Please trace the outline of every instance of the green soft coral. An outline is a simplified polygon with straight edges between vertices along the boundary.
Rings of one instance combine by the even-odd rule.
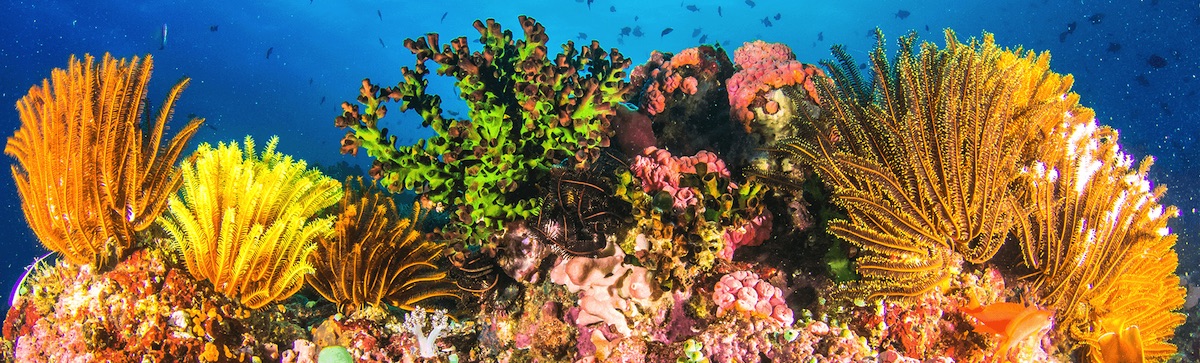
[[[336,125],[351,128],[343,141],[343,152],[356,152],[361,145],[376,162],[370,174],[391,190],[413,189],[435,202],[457,205],[456,219],[447,232],[474,241],[485,240],[509,221],[536,216],[540,210],[533,182],[547,177],[552,166],[568,163],[581,169],[600,156],[600,147],[607,147],[612,131],[609,125],[616,103],[623,101],[629,89],[623,79],[630,62],[614,49],[605,53],[596,42],[577,50],[571,40],[562,46],[563,52],[552,59],[547,56],[545,27],[530,17],[520,16],[524,37],[517,40],[492,19],[474,22],[483,50],[471,52],[466,37],[459,37],[439,48],[437,33],[405,41],[405,46],[416,56],[415,66],[401,68],[404,80],[394,87],[384,89],[365,80],[357,101],[365,107],[345,103]],[[401,111],[415,110],[435,135],[411,145],[398,145],[377,122],[386,115],[385,100],[400,102]],[[428,87],[426,60],[437,64],[436,74],[453,77],[468,110],[466,119],[445,118],[439,95],[426,93]]]

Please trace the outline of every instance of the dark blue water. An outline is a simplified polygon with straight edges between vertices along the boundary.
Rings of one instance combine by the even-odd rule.
[[[152,54],[156,63],[149,98],[155,105],[178,78],[189,75],[193,81],[176,107],[177,125],[190,113],[209,119],[192,143],[238,140],[248,134],[261,141],[279,134],[281,150],[313,162],[332,164],[343,160],[368,167],[370,158],[338,155],[339,140],[344,132],[332,126],[342,101],[353,99],[364,76],[386,85],[398,82],[400,66],[411,66],[414,58],[402,45],[404,39],[438,31],[444,43],[459,35],[475,37],[472,20],[491,17],[520,34],[516,16],[527,13],[545,24],[553,53],[565,40],[596,39],[605,47],[617,47],[637,64],[645,61],[651,50],[676,51],[698,44],[699,35],[724,43],[729,53],[749,39],[788,43],[802,62],[813,63],[828,58],[831,44],[845,44],[862,62],[874,42],[869,30],[879,26],[891,39],[913,29],[926,40],[942,42],[941,28],[951,27],[963,38],[988,31],[996,34],[997,43],[1053,53],[1052,69],[1073,74],[1084,104],[1095,109],[1100,122],[1119,128],[1123,147],[1137,158],[1147,155],[1158,157],[1150,177],[1171,187],[1164,204],[1178,205],[1183,214],[1171,227],[1180,234],[1181,273],[1200,265],[1196,233],[1200,233],[1200,166],[1195,143],[1200,135],[1200,53],[1200,5],[1195,1],[1050,1],[828,1],[799,8],[794,0],[757,0],[753,8],[743,1],[595,1],[590,4],[573,0],[507,1],[428,2],[303,0],[134,2],[130,1],[3,1],[0,7],[0,132],[8,137],[20,125],[13,104],[55,67],[64,67],[71,54],[110,52],[119,57]],[[4,171],[0,187],[0,290],[5,294],[31,260],[44,252],[24,222],[11,177]],[[414,115],[392,112],[390,129],[402,139],[421,137]],[[443,78],[434,90],[443,94],[449,110],[466,111]],[[640,26],[645,35],[620,37],[620,28]],[[165,49],[159,50],[163,24],[169,28]],[[3,156],[0,160],[5,171],[13,159]],[[659,37],[667,26],[675,31]]]

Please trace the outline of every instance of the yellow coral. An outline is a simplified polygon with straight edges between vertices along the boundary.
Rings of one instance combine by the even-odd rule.
[[[153,66],[152,57],[117,60],[107,53],[98,65],[89,54],[81,60],[72,56],[66,69],[55,69],[49,79],[34,87],[16,104],[23,124],[8,141],[4,152],[17,160],[12,170],[27,222],[44,245],[74,264],[111,262],[110,257],[122,257],[135,243],[135,232],[145,230],[159,217],[166,205],[167,197],[177,189],[181,180],[174,164],[187,142],[202,124],[203,119],[194,119],[181,129],[165,146],[160,144],[177,100],[189,81],[186,77],[173,86],[150,125],[143,125],[147,86]]]
[[[196,278],[210,281],[218,291],[239,300],[250,308],[258,308],[290,296],[302,287],[305,275],[314,270],[308,261],[309,254],[316,248],[314,239],[332,234],[332,217],[314,218],[317,213],[337,202],[343,196],[340,183],[307,166],[305,162],[276,152],[277,137],[270,140],[260,156],[255,156],[253,139],[245,137],[245,152],[234,142],[220,144],[215,148],[206,143],[199,146],[194,161],[184,161],[182,195],[171,196],[168,212],[160,218],[161,225],[172,236],[187,268]]]
[[[804,137],[783,141],[772,150],[811,166],[834,193],[834,202],[846,209],[848,219],[830,221],[829,231],[864,251],[855,262],[863,280],[851,292],[873,296],[911,297],[921,295],[946,281],[952,262],[959,256],[972,263],[986,262],[996,253],[1024,211],[1012,189],[1021,166],[1030,162],[1041,139],[1060,119],[1063,111],[1077,109],[1077,97],[1068,93],[1072,78],[1048,71],[1049,55],[998,48],[990,34],[960,44],[952,31],[946,31],[946,49],[924,42],[917,53],[914,35],[902,37],[895,63],[890,63],[880,40],[872,55],[874,84],[859,75],[854,61],[840,49],[834,50],[841,64],[826,63],[833,81],[818,79],[822,113],[815,120],[802,113],[796,122]]]
[[[365,305],[375,306],[385,302],[406,310],[412,310],[417,303],[434,298],[461,299],[460,292],[436,263],[443,257],[445,245],[426,239],[415,227],[419,222],[419,206],[414,202],[413,215],[406,219],[399,219],[394,201],[374,188],[374,183],[363,183],[360,177],[355,183],[346,183],[344,197],[341,202],[341,212],[334,225],[336,233],[330,238],[318,237],[318,246],[310,261],[316,272],[308,277],[309,283],[326,299],[336,303],[344,310],[361,308]],[[352,189],[357,184],[359,193]]]

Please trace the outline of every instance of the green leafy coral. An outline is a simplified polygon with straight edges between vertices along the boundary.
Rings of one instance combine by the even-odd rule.
[[[600,156],[600,148],[608,146],[615,105],[623,100],[629,88],[623,80],[630,62],[614,49],[606,53],[595,41],[579,50],[569,40],[554,59],[547,56],[545,27],[532,18],[520,16],[524,39],[514,40],[512,31],[504,30],[492,19],[473,23],[480,34],[481,51],[470,52],[467,37],[459,37],[439,48],[437,33],[405,41],[405,46],[416,55],[416,65],[400,69],[405,79],[392,88],[382,88],[365,80],[357,101],[365,107],[343,103],[344,114],[336,119],[337,126],[350,128],[343,142],[343,152],[356,152],[361,145],[376,160],[371,175],[392,191],[411,189],[426,195],[431,201],[458,206],[457,220],[448,231],[477,241],[500,229],[504,222],[538,215],[539,209],[532,182],[548,175],[550,167],[567,162],[581,169]],[[432,129],[436,134],[413,145],[396,145],[396,138],[378,123],[386,115],[388,99],[400,103],[402,111],[413,110],[422,117],[422,125]],[[429,69],[424,65],[429,59],[438,64],[437,74],[453,77],[469,110],[465,119],[446,118],[439,95],[427,93]]]

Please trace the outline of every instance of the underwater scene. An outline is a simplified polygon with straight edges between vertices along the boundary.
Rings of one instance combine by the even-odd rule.
[[[230,1],[10,1],[0,5],[0,105],[7,176],[0,178],[2,322],[0,361],[29,362],[1075,362],[1200,362],[1200,149],[1194,144],[1200,136],[1200,2],[1163,0],[992,1],[578,0],[425,2],[300,0]]]

